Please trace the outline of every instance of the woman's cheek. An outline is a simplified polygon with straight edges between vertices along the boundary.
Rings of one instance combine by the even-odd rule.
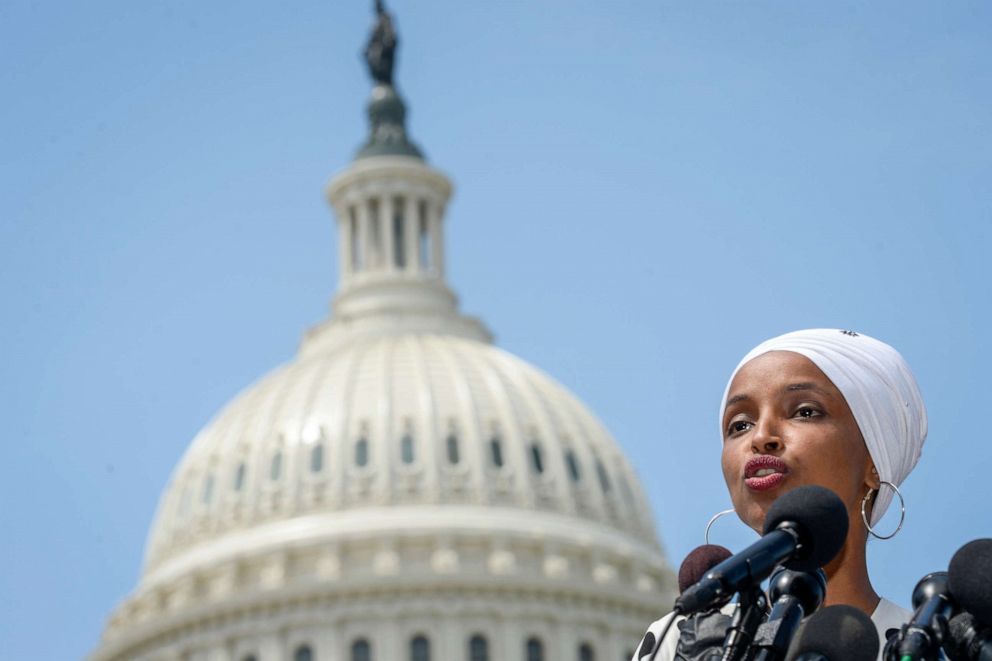
[[[724,477],[728,490],[733,491],[732,486],[732,475],[738,474],[736,467],[733,464],[735,463],[731,452],[731,443],[725,440],[721,457],[721,465]]]

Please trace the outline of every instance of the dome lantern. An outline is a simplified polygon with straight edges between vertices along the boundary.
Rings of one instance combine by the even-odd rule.
[[[327,350],[369,333],[440,332],[490,343],[492,334],[479,320],[459,314],[456,297],[445,279],[444,220],[446,207],[452,193],[452,184],[446,175],[428,165],[415,145],[408,140],[405,127],[405,106],[394,86],[394,69],[398,37],[390,14],[376,1],[377,20],[366,50],[366,59],[374,84],[369,106],[370,136],[352,163],[328,183],[327,196],[337,218],[339,288],[332,305],[332,318],[308,333],[301,350],[305,353]]]

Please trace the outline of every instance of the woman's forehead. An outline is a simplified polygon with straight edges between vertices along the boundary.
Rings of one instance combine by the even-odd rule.
[[[840,394],[828,377],[807,357],[795,352],[778,350],[762,354],[745,363],[737,372],[732,380],[728,394],[728,398],[747,390],[755,390],[778,389],[803,383],[812,383],[832,393]]]

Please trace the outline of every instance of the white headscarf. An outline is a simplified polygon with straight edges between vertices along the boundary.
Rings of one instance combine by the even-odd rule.
[[[804,356],[814,363],[841,392],[853,414],[881,480],[900,485],[918,462],[927,433],[927,415],[918,385],[908,365],[899,353],[889,345],[863,334],[835,329],[808,329],[789,333],[767,340],[750,351],[741,361],[731,376],[724,393],[720,411],[721,422],[731,383],[742,366],[759,355],[773,351],[790,351]],[[876,498],[871,521],[872,526],[881,519],[893,498],[893,491],[883,485]]]

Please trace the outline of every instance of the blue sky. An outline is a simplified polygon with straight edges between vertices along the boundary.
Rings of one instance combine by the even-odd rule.
[[[906,481],[907,524],[897,539],[870,544],[871,573],[879,591],[905,606],[917,578],[942,567],[961,543],[992,534],[988,400],[992,216],[992,39],[992,5],[981,2],[661,2],[392,0],[402,38],[398,82],[411,108],[409,128],[431,162],[451,175],[457,188],[448,216],[449,275],[466,311],[484,317],[502,346],[553,374],[599,414],[637,466],[673,566],[699,542],[708,516],[728,503],[719,468],[716,411],[725,380],[741,355],[765,337],[801,327],[832,326],[858,329],[896,345],[915,369],[930,411],[930,435],[919,469]],[[322,187],[362,142],[368,82],[359,57],[371,21],[370,2],[148,2],[38,3],[16,0],[0,5],[0,137],[0,279],[4,376],[0,383],[6,477],[1,483],[0,658],[78,659],[95,646],[106,614],[137,583],[145,537],[159,493],[190,439],[233,394],[292,356],[304,329],[325,318],[337,276],[333,224]],[[737,548],[750,539],[739,524],[724,521],[715,539]]]

